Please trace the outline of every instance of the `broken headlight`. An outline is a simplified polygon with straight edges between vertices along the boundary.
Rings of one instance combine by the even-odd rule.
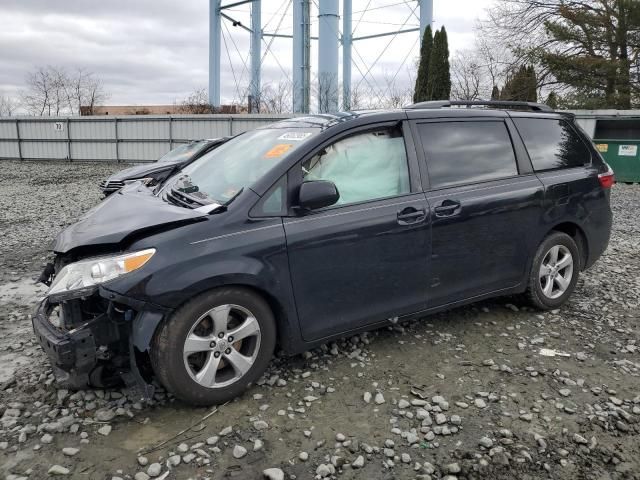
[[[111,280],[141,268],[155,253],[156,249],[147,249],[141,251],[111,256],[89,258],[66,265],[55,277],[47,294],[52,300],[66,296],[65,294],[72,293],[77,296],[85,292],[89,295],[97,285]]]

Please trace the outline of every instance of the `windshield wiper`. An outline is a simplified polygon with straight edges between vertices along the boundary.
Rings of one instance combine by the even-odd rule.
[[[225,202],[223,204],[224,206],[228,206],[231,203],[243,192],[244,188],[245,187],[242,187],[231,197]]]
[[[162,182],[164,183],[170,179],[172,177],[180,172],[182,166],[180,165],[182,164],[178,164],[174,165],[165,178],[166,179]]]

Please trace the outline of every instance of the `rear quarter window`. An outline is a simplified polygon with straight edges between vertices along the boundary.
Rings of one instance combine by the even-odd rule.
[[[563,120],[552,119],[520,118],[513,118],[514,122],[522,138],[531,160],[535,172],[578,167],[591,163],[591,152],[581,137],[569,123]]]
[[[435,189],[457,185],[511,177],[518,174],[516,159],[510,135],[504,122],[500,121],[470,121],[466,122],[419,123],[418,129],[425,153],[431,187]]]

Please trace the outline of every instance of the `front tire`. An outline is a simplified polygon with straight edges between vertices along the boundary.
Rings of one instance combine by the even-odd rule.
[[[557,308],[566,302],[575,288],[581,268],[581,257],[579,249],[572,237],[562,232],[553,232],[545,238],[539,247],[533,260],[528,283],[527,295],[531,303],[536,307],[542,310],[548,310]]]
[[[179,399],[194,405],[204,406],[223,403],[239,395],[262,375],[272,357],[276,341],[276,326],[273,313],[263,298],[247,289],[235,287],[223,287],[200,295],[181,307],[159,327],[154,336],[150,352],[153,369],[160,382]]]

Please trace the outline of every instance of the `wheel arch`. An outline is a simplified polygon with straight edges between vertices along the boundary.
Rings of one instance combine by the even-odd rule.
[[[294,327],[295,315],[278,297],[277,293],[270,290],[263,285],[259,278],[244,274],[216,277],[199,282],[184,290],[189,292],[171,312],[164,316],[143,311],[134,320],[133,336],[132,340],[137,349],[141,351],[148,351],[153,338],[162,322],[167,321],[173,313],[194,298],[205,293],[222,288],[240,288],[250,291],[264,299],[273,313],[276,325],[276,333],[277,345],[285,350],[290,350],[291,346],[295,341],[296,336]]]
[[[259,296],[265,300],[273,314],[276,325],[276,346],[286,349],[290,341],[290,331],[291,325],[289,321],[290,319],[287,313],[287,310],[279,299],[271,292],[259,285],[251,283],[228,283],[213,288],[238,288],[247,290]]]
[[[547,234],[547,237],[552,231],[564,233],[573,238],[579,250],[581,258],[580,270],[584,270],[584,269],[589,257],[589,244],[585,232],[581,226],[574,222],[564,222],[554,225]]]

